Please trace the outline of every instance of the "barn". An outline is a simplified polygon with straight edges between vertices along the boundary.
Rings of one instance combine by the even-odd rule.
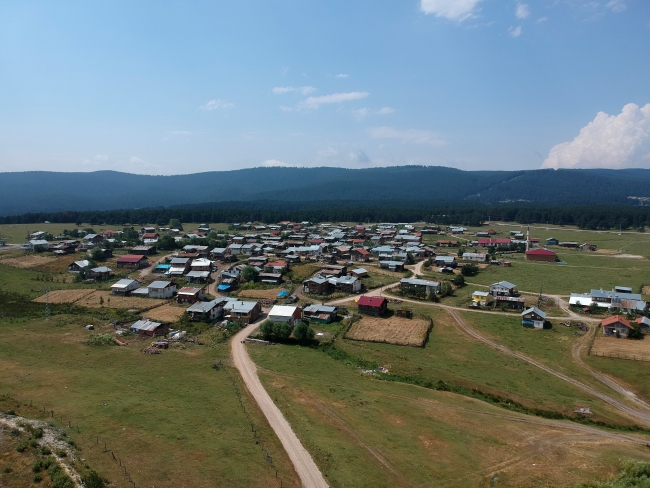
[[[543,248],[530,250],[525,253],[526,260],[540,262],[547,262],[554,263],[558,261],[557,254],[554,252]]]

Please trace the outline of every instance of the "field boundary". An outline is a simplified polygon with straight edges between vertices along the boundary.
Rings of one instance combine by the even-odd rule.
[[[413,320],[420,320],[424,322],[428,322],[424,337],[421,343],[417,344],[400,343],[383,339],[382,340],[376,339],[363,339],[354,337],[351,332],[355,326],[359,326],[358,324],[364,320],[362,319],[349,325],[342,338],[359,342],[367,342],[389,344],[402,346],[417,347],[421,348],[425,347],[428,342],[431,331],[433,327],[433,319],[410,319]],[[389,318],[384,320],[390,320]]]
[[[632,355],[616,353],[592,352],[590,350],[589,355],[599,357],[630,360],[643,361],[650,361],[650,357]]]

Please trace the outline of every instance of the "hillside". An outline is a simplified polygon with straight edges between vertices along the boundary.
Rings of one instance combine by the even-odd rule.
[[[276,200],[289,201],[382,200],[405,201],[465,201],[489,203],[518,200],[547,204],[575,205],[582,204],[636,203],[629,196],[650,197],[650,170],[593,170],[465,171],[442,167],[403,166],[354,170],[338,168],[258,168],[184,175],[162,176],[137,175],[108,171],[85,173],[31,172],[0,173],[0,215],[71,210],[102,210],[167,206],[211,202]]]

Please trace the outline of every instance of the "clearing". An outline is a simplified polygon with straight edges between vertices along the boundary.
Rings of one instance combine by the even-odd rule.
[[[2,264],[16,268],[25,269],[33,268],[39,266],[47,264],[57,260],[56,257],[36,255],[37,254],[31,254],[17,257],[2,259]]]
[[[364,317],[352,325],[345,337],[353,340],[371,342],[378,342],[399,345],[415,346],[422,347],[428,338],[428,334],[432,326],[431,320],[401,318],[397,317],[386,318]]]
[[[169,323],[178,321],[183,315],[185,311],[185,308],[170,304],[166,304],[159,307],[154,308],[146,312],[146,318],[156,321],[165,322]]]
[[[93,289],[74,289],[70,290],[54,290],[49,292],[49,302],[53,304],[73,303],[93,293]],[[35,302],[42,303],[46,303],[46,295],[43,295],[33,300]]]
[[[109,291],[101,291],[97,290],[77,301],[76,304],[83,307],[94,308],[104,307],[130,309],[142,309],[149,308],[161,303],[160,300],[150,298],[132,297],[127,297],[114,295]]]
[[[650,361],[650,340],[638,340],[618,339],[614,337],[605,337],[601,335],[596,338],[590,351],[591,355],[598,356],[612,357],[624,359]]]

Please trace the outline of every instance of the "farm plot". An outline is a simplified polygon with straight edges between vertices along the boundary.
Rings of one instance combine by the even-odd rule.
[[[14,257],[2,259],[2,264],[16,268],[24,269],[28,269],[54,262],[58,258],[50,256],[44,256],[33,254],[18,257]]]
[[[154,308],[146,312],[146,318],[157,321],[168,323],[175,322],[179,320],[183,315],[185,311],[185,307],[181,307],[170,304],[166,304],[161,306]]]
[[[346,338],[359,341],[389,343],[390,344],[422,347],[426,342],[432,324],[430,320],[401,318],[393,317],[384,319],[378,318],[364,317],[359,321],[354,323],[345,336]]]
[[[153,307],[161,303],[160,300],[148,298],[116,296],[107,291],[95,291],[90,294],[82,298],[76,302],[76,305],[84,307],[93,308],[105,307],[112,308],[137,309],[144,309]]]
[[[282,288],[272,288],[274,289],[256,290],[255,289],[249,290],[243,290],[238,293],[238,297],[252,298],[265,299],[269,299],[276,298],[279,293],[285,289]]]
[[[49,292],[49,302],[53,304],[73,303],[93,293],[93,289],[75,289],[71,290],[55,290]],[[35,302],[42,303],[46,303],[46,295],[43,295],[33,300]]]
[[[591,349],[591,355],[626,359],[637,360],[650,361],[650,340],[646,339],[642,340],[630,340],[621,338],[598,336],[595,340]]]

